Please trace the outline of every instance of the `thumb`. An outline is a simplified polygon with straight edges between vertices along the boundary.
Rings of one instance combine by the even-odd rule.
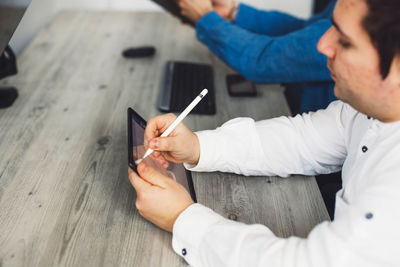
[[[172,152],[177,150],[178,149],[177,144],[175,137],[157,137],[159,138],[155,138],[150,142],[149,147],[153,149],[154,150],[165,152]]]
[[[151,167],[146,164],[142,162],[137,167],[138,172],[141,177],[146,181],[151,184],[162,188],[166,188],[167,184],[165,179],[169,179],[169,178],[163,175]]]
[[[144,190],[152,185],[145,180],[140,177],[134,172],[129,168],[128,170],[129,178],[130,181],[133,187],[134,187],[138,194]]]

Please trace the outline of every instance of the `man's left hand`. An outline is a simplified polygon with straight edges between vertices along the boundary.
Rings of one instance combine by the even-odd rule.
[[[136,206],[140,214],[145,218],[159,227],[167,231],[172,232],[173,226],[179,215],[187,208],[194,203],[189,194],[184,187],[169,177],[163,175],[144,163],[140,163],[137,168],[139,175],[129,169],[129,178],[137,193]]]
[[[195,23],[206,14],[211,11],[213,11],[213,8],[211,0],[180,0],[179,3],[178,3],[181,9],[181,14],[189,19]]]

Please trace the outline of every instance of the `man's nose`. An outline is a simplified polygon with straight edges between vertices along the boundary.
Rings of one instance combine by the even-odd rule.
[[[326,56],[331,59],[334,58],[336,52],[335,47],[336,42],[334,36],[334,28],[332,25],[328,30],[320,39],[317,46],[318,51]]]

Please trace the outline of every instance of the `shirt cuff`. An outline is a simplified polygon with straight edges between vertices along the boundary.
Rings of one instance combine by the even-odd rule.
[[[198,250],[201,242],[209,227],[225,219],[224,218],[210,209],[200,204],[192,204],[178,216],[173,227],[173,233],[172,246],[175,252],[182,257],[192,266],[199,266],[198,257]]]
[[[215,171],[214,167],[218,157],[217,150],[221,151],[221,147],[217,148],[216,144],[222,144],[217,140],[219,135],[213,134],[214,130],[207,130],[206,131],[202,131],[194,133],[198,136],[200,146],[200,156],[199,161],[197,165],[189,164],[185,163],[184,166],[187,170],[199,172],[206,172]]]

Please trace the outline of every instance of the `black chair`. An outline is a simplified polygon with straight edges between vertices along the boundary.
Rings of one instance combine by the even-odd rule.
[[[314,3],[313,13],[315,14],[320,12],[324,10],[327,5],[328,5],[331,0],[315,0]]]
[[[11,48],[12,47],[7,46],[7,47],[4,51],[0,56],[0,79],[13,75],[17,74],[17,70],[16,57],[14,53]],[[6,108],[12,105],[18,96],[18,90],[14,87],[2,87],[0,90],[0,108]]]

